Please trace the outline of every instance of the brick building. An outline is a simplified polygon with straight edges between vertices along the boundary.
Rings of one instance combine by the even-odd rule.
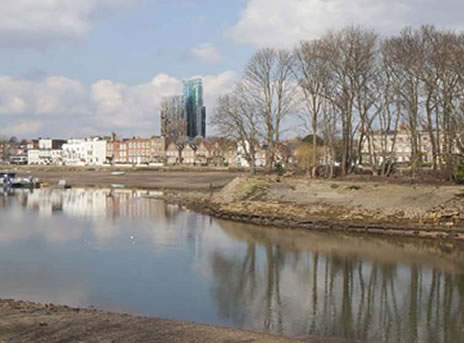
[[[0,142],[0,162],[5,162],[8,160],[8,156],[9,146],[10,146],[8,142]]]
[[[166,145],[166,141],[164,137],[138,138],[131,138],[133,139],[116,140],[112,140],[107,143],[107,159],[113,163],[146,164],[156,162],[163,162],[165,158]]]

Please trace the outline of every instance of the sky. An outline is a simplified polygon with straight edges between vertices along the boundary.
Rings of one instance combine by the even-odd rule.
[[[159,135],[159,105],[162,97],[182,93],[182,80],[198,76],[203,78],[206,104],[209,117],[213,114],[216,98],[231,89],[240,76],[248,60],[257,49],[263,47],[293,47],[298,41],[318,38],[329,29],[338,29],[348,25],[358,25],[375,30],[385,35],[398,33],[405,26],[417,27],[424,24],[459,30],[463,29],[464,0],[129,0],[0,0],[0,136],[27,138],[51,136],[64,138],[94,135],[107,135],[113,131],[124,137]]]

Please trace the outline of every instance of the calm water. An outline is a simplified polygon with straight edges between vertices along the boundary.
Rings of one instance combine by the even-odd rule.
[[[0,195],[0,298],[15,298],[85,307],[94,306],[101,309],[265,331],[288,336],[306,337],[317,336],[353,339],[370,342],[464,342],[464,250],[459,245],[419,242],[297,232],[289,232],[222,221],[182,210],[158,200],[147,199],[144,191],[74,190],[46,190]]]

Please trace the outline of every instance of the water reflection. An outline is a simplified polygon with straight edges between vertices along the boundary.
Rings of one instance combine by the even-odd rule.
[[[236,322],[240,326],[266,330],[283,335],[338,337],[376,342],[461,342],[464,332],[464,257],[461,249],[449,255],[443,253],[443,249],[450,250],[449,244],[443,248],[440,244],[424,243],[420,251],[412,242],[410,249],[404,250],[405,242],[394,243],[376,239],[367,239],[361,244],[352,237],[339,235],[335,237],[303,233],[282,235],[280,231],[272,230],[264,231],[258,228],[225,222],[219,223],[229,235],[248,244],[245,254],[228,257],[217,250],[210,258],[216,281],[213,293],[220,309],[220,315]]]
[[[0,297],[10,297],[80,306],[93,305],[102,309],[184,320],[190,320],[301,337],[316,336],[352,339],[371,342],[461,342],[464,335],[464,249],[458,245],[448,243],[384,239],[285,231],[214,220],[208,217],[184,211],[161,201],[145,198],[149,193],[123,190],[87,190],[73,189],[16,192],[7,196],[0,196]]]
[[[8,194],[11,196],[16,197],[15,202],[28,209],[35,209],[39,211],[41,216],[50,216],[58,212],[63,212],[69,216],[94,218],[103,217],[116,219],[120,217],[145,218],[169,217],[170,212],[160,213],[158,211],[165,211],[169,207],[160,208],[159,203],[146,201],[136,202],[145,197],[152,197],[157,196],[161,193],[153,191],[129,190],[121,190],[99,189],[92,190],[80,189],[61,190],[57,189],[44,189],[42,190],[26,190],[18,191]],[[8,203],[8,197],[3,197],[4,202],[0,202],[0,207],[6,207]]]

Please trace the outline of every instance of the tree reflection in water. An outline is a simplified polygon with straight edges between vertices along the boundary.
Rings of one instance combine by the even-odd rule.
[[[245,250],[229,257],[217,249],[211,256],[211,264],[215,282],[213,294],[218,306],[219,314],[223,319],[230,320],[240,327],[271,332],[276,334],[303,337],[313,336],[341,338],[373,342],[461,342],[464,335],[464,273],[462,250],[444,257],[434,243],[426,243],[425,247],[416,248],[415,243],[403,242],[386,242],[377,238],[368,239],[365,243],[350,247],[357,238],[306,233],[289,233],[234,223],[217,221],[229,236],[247,245]],[[430,265],[430,254],[435,262]]]

